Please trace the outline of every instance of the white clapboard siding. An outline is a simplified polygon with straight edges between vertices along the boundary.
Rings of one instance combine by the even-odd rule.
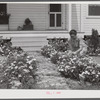
[[[15,48],[15,45],[17,47],[21,47],[24,51],[29,52],[36,51],[40,51],[43,46],[48,44],[47,37],[45,36],[38,36],[30,37],[32,36],[25,37],[23,34],[23,37],[12,37],[12,44]]]
[[[77,29],[75,30],[80,31],[80,4],[72,4],[72,13],[71,11],[72,15],[72,20],[71,18],[72,22],[72,29]]]
[[[88,15],[88,8],[87,10],[88,5],[87,4],[83,4],[83,15],[82,13],[83,17],[83,29],[86,35],[87,34],[92,34],[92,30],[93,28],[98,30],[99,34],[100,32],[100,16],[99,18],[93,17],[95,18],[90,18],[86,15]]]
[[[6,25],[1,24],[0,27],[0,31],[3,31],[6,30],[4,31],[8,30],[8,26],[9,28],[8,24]]]
[[[47,17],[47,13],[48,15],[47,8],[46,4],[21,4],[17,3],[19,4],[15,3],[17,4],[8,4],[8,8],[7,8],[9,13],[11,14],[9,24],[9,29],[12,30],[17,30],[18,25],[19,26],[23,26],[24,22],[26,18],[30,18],[30,19],[32,22],[34,26],[34,30],[45,30],[47,25],[47,19],[46,21]]]

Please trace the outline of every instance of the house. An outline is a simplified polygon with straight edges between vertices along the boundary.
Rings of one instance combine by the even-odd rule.
[[[14,44],[20,46],[26,45],[24,46],[28,46],[27,45],[31,47],[33,44],[36,43],[35,45],[36,46],[38,46],[38,44],[41,44],[43,45],[48,42],[45,42],[44,39],[47,38],[53,38],[55,37],[60,38],[58,37],[64,38],[68,38],[69,36],[68,32],[72,29],[78,30],[77,31],[80,36],[88,35],[92,33],[91,32],[92,28],[97,29],[100,33],[100,5],[98,4],[62,4],[64,3],[58,4],[52,4],[54,3],[49,4],[41,3],[43,4],[35,3],[2,3],[4,4],[0,4],[0,32],[1,36],[6,37],[4,38],[13,37]],[[22,27],[26,18],[29,18],[31,21],[34,27],[34,30],[18,30],[18,27]],[[41,40],[43,39],[44,42],[42,43],[41,41],[38,43],[34,42],[34,43],[31,41],[36,40]],[[30,44],[26,41],[27,39],[30,40],[31,44]],[[5,17],[1,17],[5,15],[7,17],[3,18]],[[18,44],[19,40],[21,42]],[[34,39],[32,38],[33,36],[34,38]],[[17,41],[17,43],[14,42]],[[23,40],[24,44],[22,42]],[[32,48],[31,49],[32,51]]]

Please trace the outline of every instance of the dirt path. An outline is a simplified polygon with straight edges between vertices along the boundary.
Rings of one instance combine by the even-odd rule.
[[[42,56],[40,52],[35,52],[30,55],[33,56],[34,54],[34,59],[35,57],[37,61],[37,65],[38,69],[36,73],[36,81],[37,81],[35,85],[35,89],[56,89],[71,90],[100,90],[100,85],[94,85],[87,82],[85,83],[80,83],[80,81],[69,79],[71,78],[66,78],[62,76],[61,76],[60,72],[57,71],[57,68],[55,64],[51,63],[50,59],[46,58],[43,56]],[[99,63],[100,63],[99,60],[100,62],[100,57],[94,57],[95,60]]]
[[[37,63],[38,69],[36,73],[37,77],[36,78],[37,82],[36,85],[36,89],[69,89],[69,88],[66,83],[66,78],[62,77],[61,75],[57,70],[57,69],[56,65],[51,63],[50,60],[44,57],[38,52],[34,52],[34,54],[33,54],[37,60]]]

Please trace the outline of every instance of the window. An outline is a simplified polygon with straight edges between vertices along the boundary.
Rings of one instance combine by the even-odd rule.
[[[50,4],[49,8],[50,6],[49,13],[49,27],[54,29],[61,28],[62,27],[61,22],[62,24],[62,15],[61,8],[61,4]]]
[[[50,4],[50,12],[61,12],[61,4]]]
[[[8,24],[9,15],[8,17],[7,13],[7,5],[5,4],[0,4],[0,24]]]
[[[89,4],[88,7],[88,16],[100,16],[100,4]]]

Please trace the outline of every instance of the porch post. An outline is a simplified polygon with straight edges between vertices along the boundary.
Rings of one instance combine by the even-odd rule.
[[[72,30],[71,29],[71,27],[72,23],[71,25],[72,21],[72,4],[69,4],[69,12],[68,16],[69,14],[68,19],[68,28],[69,26],[68,31]]]

